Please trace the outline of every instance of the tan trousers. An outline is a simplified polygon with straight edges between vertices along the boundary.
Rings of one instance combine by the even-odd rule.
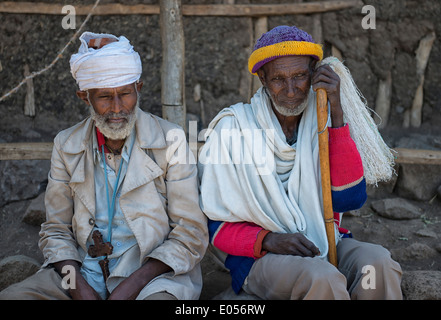
[[[0,292],[0,300],[71,300],[68,290],[64,289],[61,284],[63,280],[53,267],[41,270],[32,276],[18,283],[12,285]],[[146,297],[138,297],[138,299],[149,300],[177,300],[175,296],[164,291],[162,292],[155,293]]]
[[[288,255],[267,254],[255,262],[249,274],[243,287],[244,291],[264,299],[290,299],[294,300],[301,299],[338,299],[364,299],[369,300],[392,299],[402,299],[401,284],[402,271],[400,265],[392,259],[388,250],[378,245],[362,242],[344,237],[337,245],[338,269],[329,263],[318,258],[306,258]]]

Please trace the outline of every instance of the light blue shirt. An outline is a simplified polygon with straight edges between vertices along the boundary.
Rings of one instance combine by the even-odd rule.
[[[126,140],[121,153],[121,158],[122,164],[120,178],[118,183],[114,209],[114,215],[112,223],[112,228],[111,243],[113,247],[113,253],[108,256],[110,274],[119,262],[122,255],[128,250],[137,244],[136,238],[128,225],[120,206],[119,201],[121,194],[121,188],[126,174],[131,153],[135,140],[135,127],[132,132]],[[103,241],[106,242],[108,238],[108,231],[109,215],[108,210],[104,169],[107,170],[109,197],[111,201],[118,173],[102,160],[102,152],[98,146],[96,135],[93,135],[93,143],[95,170],[94,171],[96,206],[95,219],[95,226],[91,234],[96,230],[100,231],[103,237]],[[102,271],[98,263],[103,257],[92,258],[87,253],[81,268],[81,273],[86,280],[100,295],[104,300],[106,297],[106,286],[103,279]],[[115,156],[112,154],[105,154],[107,161],[112,161]],[[94,244],[90,234],[87,244],[87,247]],[[116,164],[115,169],[118,170],[120,164]]]

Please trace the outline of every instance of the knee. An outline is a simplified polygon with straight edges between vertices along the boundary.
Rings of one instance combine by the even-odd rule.
[[[336,268],[328,262],[316,259],[317,260],[311,262],[310,266],[302,275],[303,280],[305,281],[308,292],[304,298],[321,299],[347,299],[349,298],[347,290],[347,281],[344,275]]]
[[[401,281],[402,271],[400,265],[392,259],[389,251],[379,245],[374,254],[359,271],[361,272],[359,280],[355,282],[354,290],[351,293],[351,297],[355,299],[368,299],[372,300],[377,299],[402,299],[401,286]]]
[[[22,291],[19,287],[19,283],[17,284],[13,284],[6,288],[0,292],[0,300],[24,300],[25,298]]]
[[[333,265],[326,261],[318,259],[311,259],[307,269],[304,269],[305,277],[309,278],[311,282],[324,282],[330,279],[338,278],[344,281],[345,278]]]
[[[385,248],[380,245],[371,244],[365,248],[365,252],[361,258],[360,264],[364,267],[365,266],[371,266],[378,270],[391,269],[397,269],[401,270],[398,263],[393,260],[389,251]]]

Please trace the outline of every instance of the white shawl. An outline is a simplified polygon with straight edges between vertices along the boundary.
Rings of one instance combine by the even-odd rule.
[[[280,125],[271,107],[270,101],[261,87],[253,97],[250,104],[239,103],[223,110],[210,123],[205,144],[199,155],[199,172],[201,179],[201,208],[210,219],[231,222],[247,221],[252,222],[270,231],[284,233],[301,232],[318,247],[322,258],[327,256],[328,246],[323,216],[316,116],[316,94],[311,89],[308,100],[308,105],[303,114],[299,126],[297,143],[292,147],[288,145]],[[339,238],[336,229],[336,242]]]

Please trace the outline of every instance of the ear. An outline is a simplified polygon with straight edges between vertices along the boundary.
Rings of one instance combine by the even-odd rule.
[[[135,83],[137,91],[140,92],[140,90],[141,90],[143,86],[143,82],[142,81],[138,81],[140,82]]]
[[[87,97],[87,93],[86,91],[82,91],[78,90],[80,91],[76,91],[77,96],[82,100],[88,105],[90,105],[89,100]]]
[[[265,77],[265,73],[262,69],[261,67],[258,71],[257,69],[257,74],[262,85],[265,86],[266,82]]]

